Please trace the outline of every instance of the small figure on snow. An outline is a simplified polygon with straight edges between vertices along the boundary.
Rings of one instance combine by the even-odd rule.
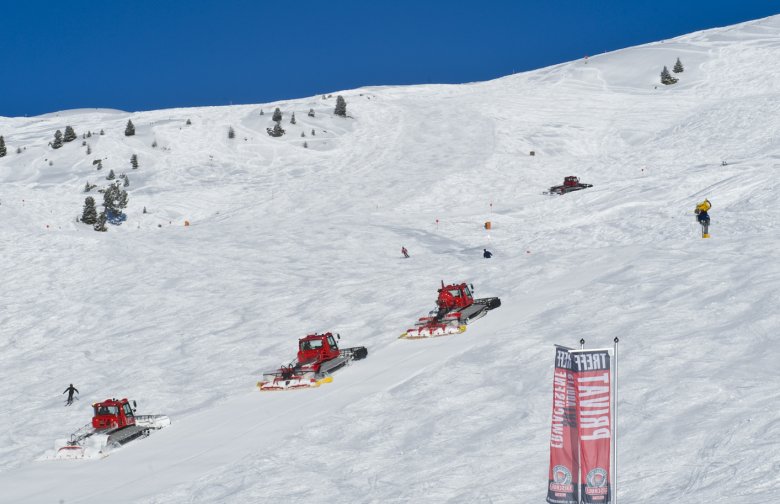
[[[405,258],[409,258],[408,250],[403,246],[402,245],[401,251],[404,257]]]
[[[72,383],[71,383],[68,388],[67,387],[63,393],[63,394],[68,393],[68,397],[66,403],[69,407],[73,402],[74,396],[74,392],[78,394],[79,393],[78,389],[75,388]]]
[[[487,249],[483,249],[483,257],[488,259],[492,257],[493,254],[489,251]]]
[[[710,237],[708,229],[710,222],[710,216],[708,215],[708,211],[711,207],[711,204],[707,198],[696,206],[695,213],[697,217],[697,220],[702,227],[702,238],[708,238]]]

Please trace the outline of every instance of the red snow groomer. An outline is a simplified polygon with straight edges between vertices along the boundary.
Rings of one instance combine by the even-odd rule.
[[[399,338],[410,339],[416,339],[460,333],[464,332],[468,323],[484,316],[487,312],[500,306],[502,301],[497,297],[473,299],[473,286],[465,283],[446,285],[442,282],[442,287],[438,290],[437,307],[426,317],[421,317],[416,324],[415,328],[407,330]]]
[[[593,187],[594,186],[591,184],[580,183],[578,176],[566,176],[562,185],[554,186],[550,187],[549,194],[563,194],[587,188]]]
[[[127,398],[121,399],[109,399],[93,404],[94,414],[91,423],[86,425],[72,434],[69,439],[55,441],[55,458],[60,459],[87,458],[94,458],[106,456],[109,450],[118,447],[136,439],[148,436],[151,430],[158,430],[171,424],[170,419],[164,415],[135,415],[136,402],[132,400],[132,406]]]
[[[341,335],[329,332],[322,334],[315,333],[299,339],[299,347],[296,359],[287,365],[282,365],[278,370],[264,373],[263,380],[256,384],[261,391],[276,391],[293,389],[317,387],[324,383],[332,382],[331,373],[347,365],[353,360],[360,360],[367,357],[367,349],[363,347],[339,348],[337,341]]]

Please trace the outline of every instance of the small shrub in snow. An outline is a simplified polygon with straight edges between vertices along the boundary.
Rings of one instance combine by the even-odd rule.
[[[270,136],[275,137],[280,137],[285,134],[285,130],[279,125],[281,124],[277,122],[274,127],[273,129],[269,128],[267,128],[267,132]]]
[[[63,141],[66,142],[70,142],[76,139],[77,135],[72,127],[68,125],[65,129],[65,132],[63,137]]]
[[[342,96],[338,95],[336,100],[336,104],[334,114],[339,116],[346,117],[346,102]]]
[[[135,128],[131,120],[128,120],[124,134],[126,135],[124,136],[131,136],[135,135]],[[103,130],[101,130],[101,134],[103,134]]]
[[[103,166],[102,165],[102,160],[98,160],[97,163],[97,170],[102,170]]]
[[[228,138],[231,139],[235,138],[235,132],[231,125],[228,131]]]
[[[91,148],[89,144],[87,144],[87,147],[86,154],[89,155],[92,153]]]
[[[105,135],[105,133],[103,129],[101,129],[99,134],[102,136],[103,135]]]
[[[147,214],[147,210],[145,206],[144,205],[142,213],[145,214]]]
[[[132,169],[137,169],[138,167],[138,159],[136,154],[133,154],[131,157],[130,161]]]
[[[316,134],[315,130],[313,129],[312,128],[311,135],[313,136],[317,135]]]
[[[53,149],[58,149],[62,147],[63,143],[62,133],[60,130],[56,130],[54,137],[54,140],[51,145]]]
[[[303,146],[304,148],[308,148],[308,143],[306,142],[304,142]]]
[[[192,123],[190,119],[188,118],[186,121],[186,125],[191,125]]]
[[[684,70],[684,68],[679,58],[677,58],[677,60],[673,68],[673,72],[676,73],[682,73]]]
[[[678,78],[672,77],[668,70],[666,66],[665,65],[661,73],[661,83],[665,85],[670,85],[675,83],[678,82]]]
[[[83,140],[82,142],[82,146],[86,146],[87,145],[86,140]]]
[[[296,124],[295,113],[293,112],[292,114],[290,123],[294,125]]]
[[[87,180],[85,187],[84,192],[87,193],[91,191],[92,189],[96,187],[96,185],[94,184],[90,184]]]
[[[159,145],[158,144],[156,140],[156,138],[151,145],[154,149],[155,148]]]
[[[112,168],[106,178],[108,179],[106,180],[114,180],[115,178],[115,174]]]
[[[22,148],[20,147],[18,147],[16,151],[17,154],[21,154],[22,152]]]
[[[90,197],[85,197],[85,200],[81,220],[83,223],[92,225],[97,222],[97,215],[94,198]],[[87,187],[89,188],[89,183],[87,183]]]
[[[308,117],[315,117],[315,113],[313,109],[314,108],[310,108],[310,109],[308,113]]]
[[[7,152],[7,150],[3,136],[0,136],[0,157],[2,157],[6,156]]]
[[[305,137],[305,132],[301,132],[301,136],[300,134],[301,137]]]
[[[50,165],[48,166],[53,166],[53,162],[51,159],[48,164]]]
[[[262,115],[260,116],[264,115],[264,112],[262,108],[260,111],[260,114],[258,115]]]
[[[91,131],[88,131],[86,135],[87,138],[91,138],[92,134],[91,135]]]
[[[278,123],[279,122],[282,120],[282,114],[279,108],[277,107],[274,112],[272,116],[272,120]]]

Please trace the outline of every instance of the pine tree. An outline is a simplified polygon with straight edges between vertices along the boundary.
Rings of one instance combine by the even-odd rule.
[[[18,147],[16,151],[17,154],[21,154],[22,152],[22,148],[20,147]]]
[[[279,122],[277,122],[274,127],[273,129],[269,128],[267,128],[267,132],[270,136],[275,137],[279,137],[285,134],[285,130],[281,127]]]
[[[85,187],[84,192],[87,193],[91,191],[96,185],[91,184],[87,181],[85,185]]]
[[[70,142],[76,139],[77,135],[72,127],[68,125],[65,128],[63,139],[64,142]]]
[[[92,153],[91,148],[89,144],[87,144],[87,147],[86,154],[89,155]]]
[[[94,228],[95,231],[103,232],[107,232],[106,223],[106,215],[105,210],[98,215],[98,216],[93,228]]]
[[[275,122],[279,123],[282,119],[282,114],[279,108],[276,108],[273,114],[272,119]]]
[[[308,148],[308,143],[306,142],[304,142],[303,146],[304,148]]]
[[[316,134],[315,130],[313,129],[312,128],[311,135],[313,136],[317,135]]]
[[[258,115],[262,115],[260,116],[264,115],[264,112],[262,108],[260,111],[260,114]]]
[[[308,117],[315,117],[315,113],[313,109],[314,108],[310,108],[310,109],[308,113]]]
[[[106,178],[108,179],[106,180],[114,180],[115,178],[115,174],[112,168]]]
[[[294,125],[296,124],[296,122],[295,113],[293,112],[292,114],[290,123]]]
[[[54,140],[52,144],[52,148],[57,149],[61,148],[63,144],[62,132],[60,130],[56,130],[54,137]]]
[[[90,197],[85,197],[85,199],[81,221],[86,224],[90,224],[91,225],[97,223],[97,215],[94,198]],[[89,185],[87,182],[87,188]]]
[[[156,138],[151,145],[151,147],[156,148],[158,145],[157,140],[156,142]]]
[[[131,120],[128,120],[125,131],[125,136],[131,136],[135,135],[135,128]],[[101,133],[102,135],[102,131],[101,129]]]
[[[138,167],[138,159],[136,154],[133,154],[131,157],[131,161],[130,159],[132,169],[137,169]]]
[[[92,134],[91,131],[88,131],[86,136],[87,138],[91,138]]]
[[[679,58],[677,58],[677,60],[673,68],[673,72],[676,73],[682,73],[684,70],[684,68]]]
[[[103,135],[105,135],[105,133],[103,129],[101,129],[99,134],[102,136]]]
[[[338,95],[336,100],[336,104],[335,108],[334,113],[339,116],[346,117],[346,102],[342,96]]]
[[[678,79],[671,76],[666,66],[665,65],[661,73],[661,83],[665,85],[670,85],[675,83],[678,82]]]
[[[0,136],[0,157],[2,157],[6,156],[7,152],[7,150],[3,136]]]
[[[186,122],[186,125],[191,125],[192,123],[190,119],[188,118]]]
[[[300,136],[303,137],[307,136],[304,134],[306,133],[302,131]]]
[[[144,205],[143,210],[143,212],[141,213],[146,214],[148,213],[146,208]]]
[[[102,160],[98,160],[97,165],[97,170],[102,170],[103,166],[102,165]]]
[[[128,187],[129,185],[129,177],[125,176],[123,185],[124,187]]]
[[[234,130],[231,125],[231,127],[229,127],[228,136],[229,139],[231,139],[235,138],[235,134]]]

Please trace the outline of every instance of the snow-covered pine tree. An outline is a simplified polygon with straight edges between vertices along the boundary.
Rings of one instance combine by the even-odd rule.
[[[264,112],[262,108],[260,111],[260,114],[258,115],[262,115],[260,116],[264,115]]]
[[[101,129],[99,134],[102,136],[103,135],[105,135],[105,133],[103,129]]]
[[[114,180],[115,178],[115,174],[112,168],[106,178],[108,179],[106,180]]]
[[[130,160],[132,169],[137,169],[138,167],[138,159],[136,154],[133,154]]]
[[[285,134],[285,130],[281,127],[279,122],[277,122],[272,130],[272,128],[267,128],[267,132],[270,136],[275,137],[280,137]]]
[[[123,187],[128,187],[129,185],[129,176],[128,178],[125,174],[124,179]]]
[[[228,138],[231,139],[235,138],[235,132],[231,125],[228,131]]]
[[[339,116],[346,117],[346,102],[342,96],[338,95],[336,100],[336,104],[335,108],[334,113]]]
[[[52,143],[52,148],[57,149],[61,148],[63,144],[62,132],[59,130],[55,131],[54,140]]]
[[[272,120],[278,123],[279,122],[282,120],[282,114],[279,108],[277,107],[274,112],[272,116]]]
[[[88,131],[86,136],[87,138],[91,138],[92,134],[91,131]]]
[[[308,143],[306,142],[304,142],[303,146],[304,148],[308,148]]]
[[[296,124],[295,113],[293,112],[292,114],[290,123],[294,125]]]
[[[678,82],[678,78],[672,77],[668,70],[666,66],[665,65],[661,73],[661,83],[665,85],[670,85],[675,83]]]
[[[85,199],[81,221],[86,224],[90,224],[91,225],[97,223],[97,215],[94,198],[90,196],[85,198]],[[89,183],[87,183],[87,188],[89,188]]]
[[[16,151],[17,154],[21,154],[22,152],[22,148],[20,147],[18,147]]]
[[[64,142],[70,142],[76,139],[77,135],[74,130],[71,126],[67,125],[65,128],[63,139]]]
[[[128,120],[124,134],[126,135],[124,136],[131,136],[135,135],[135,128],[131,120]],[[101,129],[101,134],[103,134],[102,130]]]
[[[3,136],[0,136],[0,157],[2,157],[6,156],[7,152],[7,150]]]
[[[87,147],[86,154],[89,155],[92,153],[91,148],[89,144],[87,144]]]
[[[102,160],[98,160],[97,165],[97,170],[102,170],[103,166],[102,165]]]
[[[673,72],[676,73],[681,73],[685,70],[684,69],[683,65],[678,57],[676,62],[673,68]]]
[[[315,113],[313,109],[314,108],[310,108],[310,109],[308,113],[308,117],[315,117]]]
[[[102,232],[106,232],[107,231],[106,224],[106,215],[105,211],[102,211],[98,216],[93,228],[96,231]]]
[[[192,123],[190,119],[188,118],[186,122],[186,125],[191,125]]]

